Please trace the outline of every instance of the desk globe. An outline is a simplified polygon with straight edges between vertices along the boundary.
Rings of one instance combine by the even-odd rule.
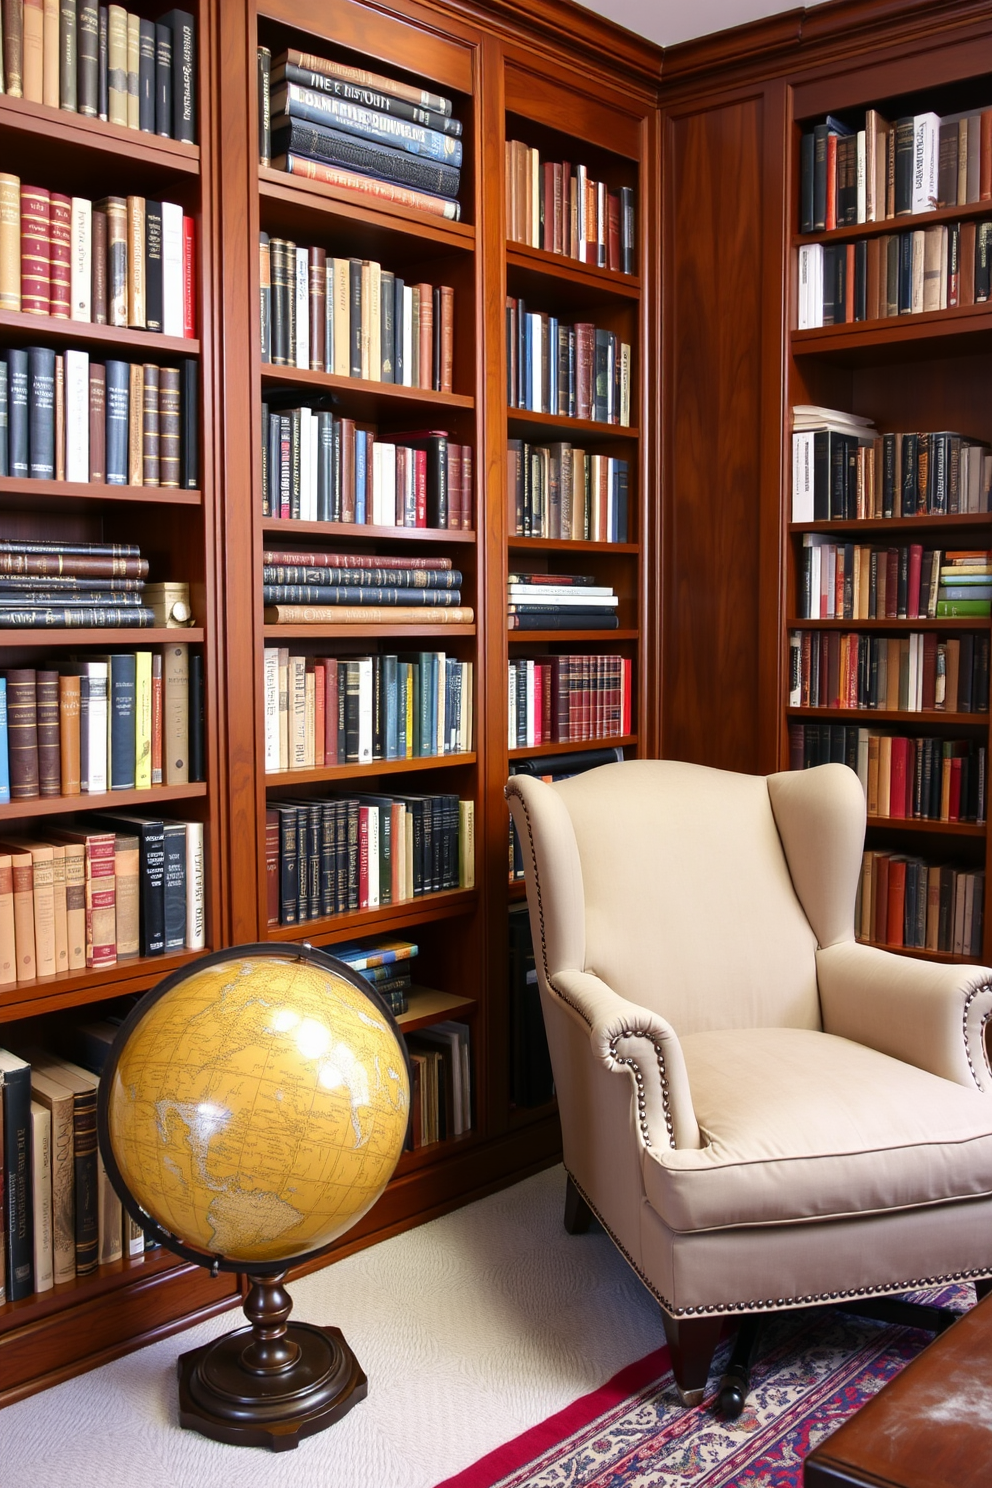
[[[245,1273],[251,1285],[243,1307],[251,1325],[180,1357],[180,1424],[224,1442],[284,1449],[331,1424],[367,1394],[367,1379],[338,1329],[287,1321],[293,1305],[282,1283],[288,1267],[321,1254],[371,1208],[393,1175],[408,1127],[410,1083],[406,1049],[394,1020],[365,979],[328,954],[310,947],[263,943],[212,953],[165,979],[134,1008],[115,1038],[100,1087],[99,1134],[106,1169],[129,1215],[178,1255],[213,1269]]]

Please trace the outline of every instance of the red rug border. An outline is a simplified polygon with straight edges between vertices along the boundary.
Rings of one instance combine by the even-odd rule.
[[[435,1488],[490,1488],[510,1473],[517,1470],[592,1421],[606,1410],[628,1398],[672,1368],[667,1344],[622,1369],[605,1383],[481,1458],[467,1468],[437,1484]]]

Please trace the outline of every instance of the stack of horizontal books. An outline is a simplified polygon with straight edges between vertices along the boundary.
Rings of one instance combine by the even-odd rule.
[[[615,630],[619,625],[617,610],[619,600],[612,587],[597,585],[593,575],[530,573],[511,573],[508,577],[508,628],[522,630]]]
[[[940,574],[936,613],[939,617],[952,616],[988,617],[992,608],[992,553],[988,550],[958,550],[946,552]]]
[[[263,597],[267,624],[335,624],[404,623],[473,624],[474,610],[461,604],[461,577],[449,558],[435,556],[420,558],[376,555],[265,552],[263,556]]]
[[[266,48],[259,48],[260,160],[274,167],[328,184],[369,192],[381,198],[456,220],[460,214],[457,199],[463,153],[460,122],[452,117],[452,100],[427,90],[339,62],[290,49],[272,60]],[[270,120],[271,138],[267,137],[265,121]]]
[[[365,942],[333,946],[330,953],[337,959],[343,961],[368,982],[394,1015],[408,1011],[410,992],[412,988],[412,962],[419,952],[419,946],[403,938],[382,936]]]
[[[135,544],[65,543],[56,541],[0,539],[0,628],[136,628],[155,625],[154,610],[141,601],[149,564]]]

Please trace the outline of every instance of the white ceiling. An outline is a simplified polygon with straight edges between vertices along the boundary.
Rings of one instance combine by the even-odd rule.
[[[668,46],[792,8],[781,0],[691,0],[615,0],[582,0],[586,7],[606,17],[662,46]],[[824,2],[822,0],[804,0],[807,6]]]

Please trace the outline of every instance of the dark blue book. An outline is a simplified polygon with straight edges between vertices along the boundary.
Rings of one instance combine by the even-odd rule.
[[[450,116],[451,100],[442,99],[446,112],[412,103],[392,96],[373,88],[315,72],[286,61],[273,68],[272,77],[273,91],[286,83],[294,83],[385,114],[389,114],[447,134],[457,138],[462,134],[462,124]]]
[[[393,317],[394,335],[393,380],[395,384],[402,385],[405,374],[404,333],[404,297],[405,281],[398,276],[393,275]]]
[[[0,476],[5,476],[9,474],[9,428],[8,405],[8,372],[6,360],[0,358]]]
[[[146,330],[162,332],[164,327],[163,314],[162,206],[159,201],[147,200],[145,207],[145,263],[146,305]]]
[[[129,363],[109,358],[105,365],[106,391],[106,478],[109,485],[126,485],[128,481],[129,377]]]
[[[298,916],[299,863],[297,848],[297,810],[295,806],[278,803],[275,808],[279,817],[280,845],[280,924],[297,924]]]
[[[108,667],[109,787],[113,790],[135,790],[136,752],[136,661],[134,653],[119,653],[107,656]]]
[[[338,130],[363,140],[457,168],[462,165],[463,149],[461,140],[408,119],[292,82],[287,82],[273,90],[271,106],[272,125],[284,124],[288,120],[299,119],[323,128]]]
[[[351,170],[383,180],[453,200],[457,198],[460,180],[460,169],[441,161],[430,160],[383,143],[364,139],[339,128],[332,128],[295,118],[273,129],[272,149],[274,158],[290,154]]]
[[[4,1206],[3,1204],[6,1298],[8,1302],[20,1301],[34,1292],[33,1253],[32,1150],[30,1068],[29,1062],[4,1049],[0,1049],[0,1081],[2,1085]]]
[[[195,24],[192,14],[175,9],[160,17],[158,25],[170,27],[172,41],[172,106],[171,137],[178,141],[196,143],[196,51]]]
[[[155,133],[164,137],[171,137],[172,131],[172,28],[157,21],[155,28],[156,55],[155,62]]]
[[[393,384],[395,380],[394,277],[391,272],[383,270],[381,274],[380,300],[380,381]],[[400,335],[402,338],[402,319],[400,325]]]
[[[594,373],[594,395],[592,416],[595,421],[608,422],[610,417],[611,364],[611,332],[597,328],[595,332]]]
[[[166,954],[184,949],[186,940],[186,823],[165,821],[163,825],[164,876],[164,926]]]
[[[29,476],[33,479],[52,480],[55,474],[55,354],[53,348],[31,347],[27,349],[29,451]]]
[[[184,489],[195,489],[199,488],[200,472],[199,412],[199,365],[195,358],[185,358],[181,360],[180,375],[181,401],[180,421],[181,425],[180,454],[180,486]]]
[[[615,468],[614,512],[615,518],[616,542],[627,543],[629,539],[629,502],[628,479],[628,461],[617,459]]]
[[[156,58],[156,30],[155,23],[141,18],[139,36],[139,129],[143,132],[155,133],[156,111],[155,84]]]

